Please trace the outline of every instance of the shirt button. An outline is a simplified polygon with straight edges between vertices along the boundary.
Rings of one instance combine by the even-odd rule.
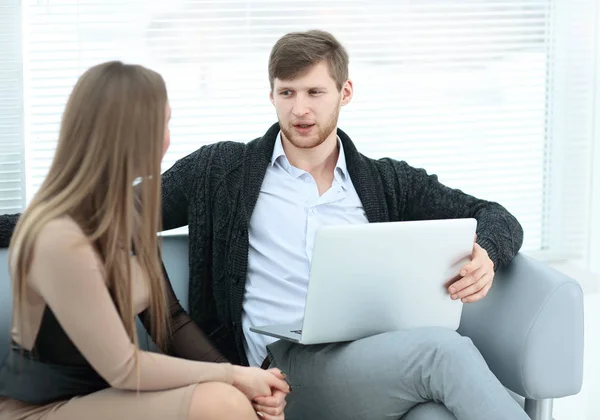
[[[305,177],[305,182],[309,183],[310,181],[311,183],[310,177],[308,176]]]

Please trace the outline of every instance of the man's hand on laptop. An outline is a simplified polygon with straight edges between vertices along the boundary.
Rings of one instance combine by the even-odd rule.
[[[494,277],[494,265],[488,255],[487,251],[478,244],[474,242],[474,246],[471,261],[464,266],[461,270],[459,280],[450,285],[449,290],[452,300],[460,299],[465,303],[469,303],[477,301],[485,297],[491,288]]]

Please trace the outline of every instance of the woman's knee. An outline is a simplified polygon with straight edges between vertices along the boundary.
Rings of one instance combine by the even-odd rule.
[[[246,396],[236,388],[228,384],[213,382],[215,383],[206,383],[197,385],[194,390],[192,396],[188,416],[188,420],[222,420],[227,419],[256,420],[257,417],[253,408]]]

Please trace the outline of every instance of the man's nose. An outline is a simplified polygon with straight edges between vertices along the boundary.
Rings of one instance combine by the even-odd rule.
[[[297,117],[301,117],[309,113],[309,109],[308,104],[305,98],[299,95],[298,95],[295,100],[294,105],[292,109],[292,113]]]

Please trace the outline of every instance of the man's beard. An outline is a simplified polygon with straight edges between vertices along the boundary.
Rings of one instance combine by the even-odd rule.
[[[280,123],[280,127],[285,137],[294,147],[302,149],[311,149],[320,146],[331,134],[335,130],[337,126],[341,106],[337,106],[333,113],[332,113],[325,126],[321,127],[315,123],[314,129],[317,131],[310,137],[306,137],[296,134],[293,126],[285,127]]]

